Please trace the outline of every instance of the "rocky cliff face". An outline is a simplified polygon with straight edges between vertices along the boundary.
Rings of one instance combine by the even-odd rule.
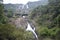
[[[26,28],[27,24],[27,21],[25,19],[21,18],[17,18],[15,21],[16,28],[17,27],[21,27]]]
[[[14,19],[16,18],[11,18],[9,19],[9,23],[14,25],[18,28],[21,28],[26,29],[27,23],[27,21],[25,19],[21,17],[22,18],[18,18]]]

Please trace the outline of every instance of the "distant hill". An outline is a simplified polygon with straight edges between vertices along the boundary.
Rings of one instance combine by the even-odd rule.
[[[43,1],[45,0],[41,0],[41,1],[29,2],[26,4],[30,7],[28,8],[33,8],[41,5],[45,5],[48,4],[48,0]]]
[[[45,5],[49,3],[48,2],[47,0],[43,1],[45,0],[41,0],[41,1],[29,2],[25,5],[23,4],[4,4],[5,11],[6,10],[12,10],[13,12],[25,13],[27,11],[29,11],[29,10],[41,5]],[[22,11],[23,12],[21,12],[21,11]],[[25,12],[24,12],[24,11],[25,11]]]

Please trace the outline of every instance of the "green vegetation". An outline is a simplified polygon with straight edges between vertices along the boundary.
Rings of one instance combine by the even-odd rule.
[[[39,38],[44,37],[42,38],[47,38],[48,37],[52,39],[50,40],[54,39],[55,40],[60,40],[60,0],[49,0],[49,4],[44,6],[40,6],[34,9],[31,14],[30,18],[34,21],[35,21],[38,26],[37,27],[37,32],[39,36]]]
[[[3,10],[4,12],[4,9],[3,4],[0,4],[0,23],[6,23],[7,21],[7,17],[5,16]]]
[[[12,12],[9,8],[7,15],[8,18],[13,17],[13,10]]]
[[[16,27],[10,24],[0,24],[0,40],[29,40],[29,39],[33,40],[33,37],[31,33],[30,32],[26,32],[22,29],[16,29]]]
[[[35,24],[36,28],[36,31],[38,35],[39,40],[60,40],[60,0],[49,0],[49,4],[42,6],[43,5],[36,7],[38,8],[36,8],[31,12],[30,19],[35,22],[36,26]],[[16,26],[9,23],[8,22],[8,18],[12,17],[13,16],[13,12],[10,10],[8,10],[8,13],[6,17],[4,13],[4,8],[3,4],[0,4],[0,40],[35,40],[35,39],[32,33],[30,32],[26,32],[25,29],[18,28],[14,27]]]
[[[24,29],[21,29],[20,28],[19,29],[15,27],[14,25],[8,23],[8,20],[7,19],[9,18],[7,16],[5,16],[5,14],[4,14],[4,7],[3,7],[3,4],[0,4],[0,40],[33,40],[33,37],[32,34],[30,32],[26,32]],[[11,16],[8,16],[11,17]],[[9,14],[10,15],[10,14]]]

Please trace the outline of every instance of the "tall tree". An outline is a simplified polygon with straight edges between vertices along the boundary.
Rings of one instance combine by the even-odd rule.
[[[4,14],[4,8],[3,4],[0,3],[0,23],[6,23],[6,16]]]

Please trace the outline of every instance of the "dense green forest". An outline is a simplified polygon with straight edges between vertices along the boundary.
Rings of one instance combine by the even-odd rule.
[[[39,36],[40,39],[41,37],[44,38],[50,38],[52,40],[52,39],[55,40],[60,40],[60,0],[49,0],[49,4],[44,6],[40,6],[34,9],[31,14],[30,17],[31,19],[35,21],[37,25],[36,24],[37,28],[37,32]],[[48,40],[50,39],[45,39]]]
[[[49,0],[49,4],[48,5],[44,5],[43,7],[43,5],[36,7],[38,8],[33,9],[33,10],[29,16],[31,20],[35,22],[36,30],[37,36],[38,34],[38,39],[41,40],[60,40],[60,0]],[[7,18],[13,16],[9,14],[8,15],[10,16],[7,17],[4,13],[4,4],[0,4],[0,40],[35,40],[32,33],[30,32],[26,32],[25,29],[18,28],[18,30],[15,26],[15,25],[10,24],[8,21],[9,18]],[[9,11],[9,13],[10,13],[10,12]]]

